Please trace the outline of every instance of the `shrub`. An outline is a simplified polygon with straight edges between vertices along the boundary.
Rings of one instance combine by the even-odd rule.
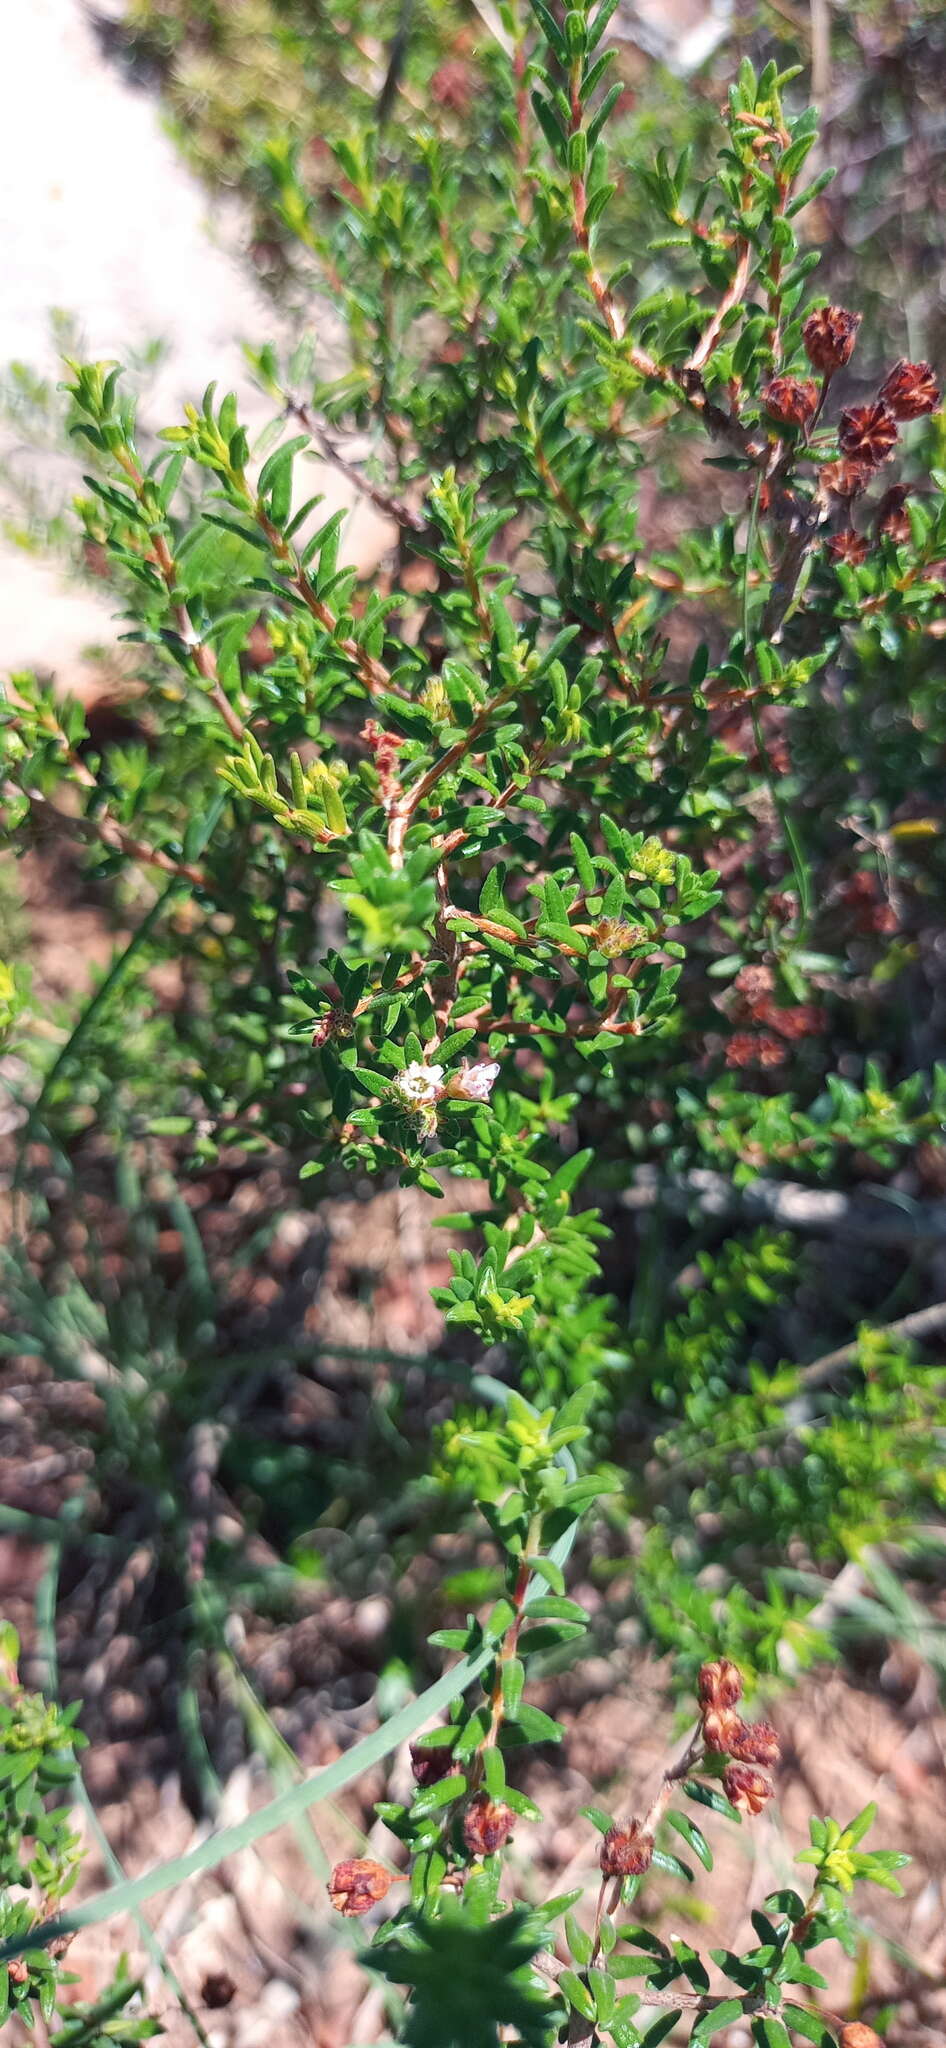
[[[493,1617],[445,1639],[488,1673],[486,1701],[467,1715],[458,1685],[444,1742],[461,1771],[425,1780],[410,1810],[385,1815],[414,1856],[412,1901],[372,1961],[415,1992],[410,2023],[424,2039],[448,1982],[494,1985],[468,2026],[545,2038],[552,2018],[526,1967],[540,1939],[534,1915],[494,1917],[507,1790],[499,1728],[534,1741],[555,1731],[519,1694],[519,1629],[538,1651],[584,1627],[542,1547],[627,1459],[622,1504],[646,1515],[638,1609],[689,1679],[716,1649],[765,1672],[821,1646],[777,1575],[791,1546],[825,1565],[942,1507],[921,1450],[937,1393],[912,1364],[910,1321],[809,1369],[746,1357],[760,1314],[786,1294],[808,1255],[772,1231],[709,1255],[693,1301],[660,1302],[659,1258],[637,1272],[655,1308],[629,1339],[601,1282],[608,1224],[656,1165],[686,1211],[722,1180],[727,1202],[748,1184],[893,1176],[919,1140],[935,1173],[945,1081],[900,1043],[941,872],[942,564],[946,549],[937,387],[928,363],[901,360],[857,388],[858,311],[806,297],[817,255],[798,240],[816,120],[792,104],[792,74],[740,68],[710,178],[664,152],[629,169],[663,233],[607,269],[598,244],[612,199],[606,2],[559,15],[534,2],[534,25],[508,7],[475,207],[463,153],[418,124],[409,166],[366,138],[337,144],[345,204],[329,214],[308,195],[289,151],[270,159],[283,219],[324,268],[352,353],[335,379],[261,349],[253,364],[277,414],[264,447],[250,448],[233,399],[214,390],[146,447],[114,365],[70,363],[70,417],[93,463],[81,509],[87,544],[123,593],[146,687],[139,738],[101,748],[45,681],[16,676],[4,707],[7,797],[25,840],[32,824],[70,834],[137,930],[28,1102],[23,1174],[37,1138],[67,1161],[94,1124],[114,1148],[203,1168],[240,1148],[280,1152],[311,1196],[343,1174],[472,1202],[450,1210],[452,1277],[435,1295],[460,1360],[489,1356],[437,1443],[440,1487],[485,1511],[510,1581]],[[826,1823],[814,1851],[835,1861],[818,1903],[780,1902],[732,1979],[763,2048],[783,2044],[782,1982],[809,1983],[803,1950],[836,1927],[832,1890],[857,1869],[856,1839]],[[343,562],[342,523],[305,492],[308,457],[350,464],[335,437],[353,428],[372,437],[360,484],[396,531],[389,564],[366,584]],[[639,2036],[602,1963],[605,1936],[557,1985],[579,2019],[632,2044]],[[334,1887],[343,1905],[373,1903],[383,1880],[353,1864]],[[700,1999],[703,1964],[648,1948],[664,1990],[683,1973]],[[160,1413],[169,1436],[209,1396],[190,1378]],[[166,1516],[183,1540],[159,1429],[148,1450]],[[172,961],[186,998],[162,1009],[146,977]],[[729,1786],[737,1805],[766,1796],[738,1754]],[[719,1801],[700,1749],[697,1800]],[[883,1044],[873,1065],[858,1050],[865,1027]],[[580,1477],[561,1463],[571,1438],[582,1444]],[[502,1425],[472,1406],[509,1398]]]

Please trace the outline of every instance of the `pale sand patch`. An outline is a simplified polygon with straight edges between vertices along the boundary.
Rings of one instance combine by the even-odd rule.
[[[0,293],[0,368],[16,358],[53,380],[60,373],[48,316],[59,307],[77,321],[86,355],[121,359],[159,339],[167,351],[147,383],[147,421],[153,428],[168,423],[213,380],[238,393],[243,418],[254,432],[268,420],[270,407],[251,385],[241,345],[279,338],[277,318],[240,259],[242,220],[238,206],[214,203],[177,155],[152,94],[130,84],[103,54],[80,0],[31,0],[0,9],[0,68],[8,84],[0,133],[0,246],[3,252],[3,289]],[[0,675],[29,665],[56,671],[66,689],[90,688],[89,646],[113,644],[122,627],[109,596],[67,577],[66,571],[0,539]],[[7,427],[0,427],[0,451],[55,510],[78,484],[82,464],[20,447]],[[390,543],[390,532],[370,505],[359,504],[346,530],[345,555],[369,568]],[[329,470],[319,482],[333,506],[351,503],[351,487]],[[310,465],[306,465],[306,491],[315,488]]]

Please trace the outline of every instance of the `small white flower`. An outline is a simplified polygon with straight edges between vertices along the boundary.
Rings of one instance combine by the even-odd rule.
[[[452,1077],[448,1087],[449,1094],[456,1099],[485,1103],[489,1102],[492,1088],[500,1072],[499,1062],[479,1062],[462,1068]]]
[[[412,1062],[397,1076],[393,1085],[404,1103],[413,1110],[433,1106],[442,1090],[444,1068],[440,1065],[426,1065],[420,1062]]]

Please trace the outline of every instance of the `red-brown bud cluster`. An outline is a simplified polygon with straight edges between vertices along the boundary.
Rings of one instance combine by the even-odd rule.
[[[729,1755],[739,1761],[773,1768],[778,1762],[781,1754],[779,1738],[771,1724],[763,1721],[748,1723],[736,1717],[736,1727],[731,1731],[727,1747]]]
[[[757,1034],[737,1032],[729,1045],[736,1044],[736,1056],[728,1058],[731,1065],[750,1064],[780,1064],[786,1055],[771,1036],[773,1030],[782,1039],[793,1041],[816,1034],[824,1028],[825,1018],[822,1010],[813,1004],[779,1005],[775,999],[775,978],[773,970],[763,963],[747,963],[736,975],[734,983],[734,1000],[730,1006],[733,1019],[771,1028]]]
[[[855,345],[861,316],[838,306],[826,306],[818,309],[808,316],[802,330],[802,339],[808,359],[814,368],[829,376],[849,362]]]
[[[907,485],[895,484],[888,488],[880,501],[875,514],[875,531],[891,540],[896,545],[904,545],[909,543],[912,537],[909,517],[906,511]]]
[[[839,2048],[883,2048],[881,2037],[868,2024],[858,2021],[846,2023],[841,2029],[839,2036]]]
[[[839,891],[839,901],[851,912],[855,926],[861,933],[885,935],[898,930],[898,920],[892,905],[882,896],[877,878],[865,870],[859,870]]]
[[[469,111],[477,85],[476,75],[469,64],[461,57],[453,57],[446,60],[432,76],[430,82],[430,94],[435,103],[449,111],[463,115]]]
[[[773,1068],[783,1064],[788,1056],[786,1044],[769,1032],[741,1032],[732,1033],[726,1048],[726,1063],[730,1068],[739,1069],[755,1066]]]
[[[729,1660],[724,1659],[702,1665],[698,1679],[698,1699],[704,1708],[719,1708],[726,1709],[734,1707],[742,1696],[743,1686],[742,1676],[737,1666]],[[770,971],[762,967],[755,969],[750,967],[740,971],[744,975],[753,973],[768,976]]]
[[[606,1878],[642,1877],[650,1867],[655,1846],[653,1834],[637,1819],[626,1824],[613,1826],[603,1838],[600,1854],[600,1868]]]
[[[939,403],[940,394],[930,363],[924,362],[914,363],[902,358],[891,369],[880,388],[879,398],[889,409],[896,419],[904,421],[911,420],[933,411]]]
[[[711,1706],[702,1713],[702,1732],[704,1744],[707,1750],[719,1754],[729,1754],[732,1742],[742,1724],[739,1716],[731,1709]]]
[[[818,404],[818,389],[815,382],[781,374],[772,379],[762,391],[762,403],[767,414],[779,424],[803,427],[812,419]]]
[[[772,1795],[772,1785],[762,1771],[744,1763],[730,1763],[723,1774],[722,1785],[726,1797],[737,1810],[754,1816],[761,1812]]]
[[[897,423],[892,411],[881,398],[869,404],[847,409],[841,414],[839,426],[839,444],[844,455],[875,468],[887,459],[898,437]]]
[[[723,1788],[732,1805],[750,1815],[760,1812],[772,1794],[772,1786],[760,1766],[770,1767],[778,1762],[780,1754],[779,1738],[768,1722],[746,1722],[735,1710],[742,1693],[742,1679],[738,1668],[726,1659],[703,1665],[698,1680],[702,1740],[706,1751],[729,1758],[723,1778]],[[750,967],[741,971],[744,976],[755,973],[761,982],[768,970]]]
[[[395,1877],[374,1860],[365,1858],[343,1861],[334,1867],[328,1885],[329,1898],[334,1909],[348,1917],[361,1915],[385,1897]]]
[[[820,473],[820,482],[831,494],[849,503],[864,490],[870,481],[872,472],[870,466],[862,462],[847,459],[824,465]]]
[[[502,1848],[512,1833],[515,1825],[515,1815],[507,1805],[494,1800],[485,1792],[478,1792],[471,1800],[463,1818],[463,1837],[469,1851],[478,1857],[492,1854]]]
[[[400,736],[379,726],[375,720],[368,720],[359,736],[370,748],[374,756],[374,764],[379,776],[381,801],[387,806],[400,795],[397,756],[405,741]]]
[[[865,537],[852,528],[844,528],[830,537],[827,543],[828,552],[835,561],[842,562],[852,566],[861,565],[868,557],[868,544]]]

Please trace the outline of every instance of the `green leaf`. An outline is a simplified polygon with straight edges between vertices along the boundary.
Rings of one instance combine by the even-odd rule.
[[[785,2021],[795,2032],[815,2044],[815,2048],[836,2048],[836,2034],[820,2016],[805,2009],[794,2005],[786,2004],[783,2008]]]
[[[692,1849],[708,1872],[713,1869],[713,1855],[708,1843],[698,1826],[687,1816],[675,1810],[669,1810],[666,1816],[667,1823],[677,1831]]]
[[[585,2019],[593,2021],[595,2017],[595,2006],[593,1998],[588,1988],[575,1972],[565,1969],[559,1974],[558,1985],[561,1992],[571,2007],[579,2012]]]
[[[742,2017],[743,2009],[741,2000],[728,1998],[719,2001],[710,2012],[700,2015],[695,2022],[689,2038],[689,2048],[703,2048],[726,2028]]]

